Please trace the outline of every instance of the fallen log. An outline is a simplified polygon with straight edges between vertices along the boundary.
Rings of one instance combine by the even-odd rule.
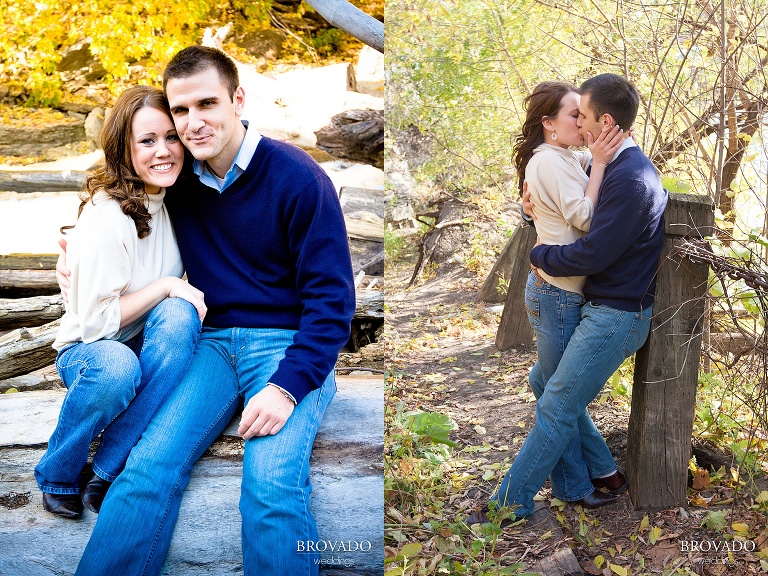
[[[28,329],[22,328],[9,333],[0,339],[0,380],[22,375],[46,366],[54,361],[56,357],[56,351],[51,347],[54,340],[60,324],[60,319],[40,327]]]
[[[0,171],[0,191],[12,191],[21,193],[32,192],[78,191],[82,189],[88,174],[87,172],[78,172],[66,170],[60,171]]]
[[[39,326],[46,323],[51,322],[61,317],[64,313],[63,296],[59,295],[12,299],[0,299],[0,329],[8,329]]]
[[[55,270],[0,270],[0,289],[17,289],[40,290],[50,290],[59,291],[58,285],[56,279]]]
[[[27,374],[10,378],[0,380],[0,395],[12,389],[19,391],[33,391],[59,389],[64,387],[56,369],[54,364],[45,367]]]
[[[352,187],[341,187],[339,194],[339,199],[341,204],[350,243],[354,240],[363,240],[383,243],[384,231],[384,203],[385,194],[383,190]]]
[[[332,117],[330,125],[324,127],[315,132],[317,147],[335,157],[348,159],[369,164],[381,169],[384,165],[384,115],[383,110],[348,110]]]
[[[384,309],[383,311],[384,301],[383,292],[372,290],[362,290],[356,292],[356,307],[354,319],[383,319],[384,315]]]
[[[55,268],[58,255],[54,254],[40,254],[14,253],[0,256],[0,270],[54,270]]]

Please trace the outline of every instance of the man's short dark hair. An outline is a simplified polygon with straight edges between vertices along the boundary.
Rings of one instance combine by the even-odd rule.
[[[178,52],[166,67],[163,76],[163,91],[166,92],[166,87],[169,80],[177,78],[184,78],[194,75],[211,67],[216,69],[223,84],[228,90],[230,97],[233,97],[236,90],[239,85],[239,76],[235,62],[223,52],[214,48],[196,45],[185,48]]]
[[[580,95],[589,95],[589,107],[595,115],[595,120],[599,119],[603,114],[610,114],[618,126],[626,130],[632,126],[636,118],[640,102],[639,95],[634,85],[625,78],[616,74],[606,73],[591,78],[582,83],[579,89]]]

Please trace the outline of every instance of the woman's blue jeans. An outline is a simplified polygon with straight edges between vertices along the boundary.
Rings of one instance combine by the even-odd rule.
[[[518,517],[530,515],[534,510],[533,498],[555,468],[579,428],[579,420],[583,415],[587,406],[598,394],[607,380],[626,358],[630,356],[642,346],[649,333],[652,311],[650,307],[640,312],[628,312],[589,302],[581,306],[581,321],[573,332],[555,372],[547,382],[536,406],[536,421],[521,449],[492,498],[501,506],[515,506]],[[583,486],[584,491],[592,491],[590,479],[585,467],[580,478],[568,479],[575,485]]]
[[[83,576],[121,576],[157,575],[161,573],[178,515],[183,491],[189,480],[193,465],[226,427],[244,399],[246,403],[268,384],[296,331],[283,329],[218,328],[205,327],[184,380],[155,416],[129,458],[124,471],[110,488],[76,573]],[[336,391],[335,375],[331,372],[321,387],[311,392],[297,405],[281,430],[273,436],[255,437],[245,442],[240,503],[244,574],[251,576],[315,575],[319,571],[318,555],[299,553],[301,541],[317,541],[318,535],[309,507],[309,460],[316,433],[325,411]]]
[[[80,472],[86,463],[91,442],[103,430],[101,443],[93,459],[93,471],[104,480],[114,481],[123,468],[130,452],[141,436],[151,418],[181,380],[187,368],[198,340],[201,325],[194,306],[181,298],[167,298],[150,311],[142,332],[124,344],[110,339],[74,344],[59,352],[56,362],[57,369],[68,390],[62,406],[57,425],[48,443],[48,449],[35,469],[35,476],[41,491],[57,494],[76,494],[80,492],[79,480]]]
[[[541,397],[550,378],[556,371],[568,343],[581,319],[581,307],[584,303],[584,297],[580,294],[564,290],[544,281],[531,272],[528,276],[525,292],[525,303],[529,321],[536,334],[537,360],[529,375],[529,383],[537,400]],[[578,501],[595,490],[589,479],[609,474],[617,469],[610,451],[586,410],[578,418],[578,426],[550,475],[550,481],[553,493],[558,499],[565,501]]]

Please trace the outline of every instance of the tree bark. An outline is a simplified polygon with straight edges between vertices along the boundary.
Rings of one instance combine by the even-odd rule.
[[[381,169],[384,167],[384,110],[349,110],[336,115],[331,120],[331,124],[315,132],[318,148],[337,158],[343,158],[366,163]]]
[[[7,191],[13,191],[21,193],[27,192],[81,191],[88,175],[86,172],[77,172],[63,171],[57,172],[35,171],[0,171],[0,190]]]
[[[54,340],[60,324],[60,319],[37,328],[28,329],[24,328],[14,331],[0,338],[0,380],[28,373],[51,364],[56,359],[56,352],[51,346]]]
[[[383,309],[384,301],[383,292],[371,290],[372,291],[362,290],[356,292],[356,307],[354,319],[383,319],[384,315]]]
[[[362,11],[345,0],[307,0],[307,3],[332,25],[350,34],[380,52],[384,53],[384,24]]]
[[[62,316],[64,312],[63,296],[59,295],[12,299],[0,299],[0,329],[8,329],[38,326],[56,320]]]

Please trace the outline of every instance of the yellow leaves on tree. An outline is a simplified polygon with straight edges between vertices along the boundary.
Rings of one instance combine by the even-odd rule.
[[[184,0],[176,2],[137,2],[106,0],[72,1],[63,0],[0,0],[0,21],[4,32],[0,39],[0,84],[15,83],[23,85],[30,105],[55,105],[61,97],[61,79],[57,66],[65,49],[81,41],[90,41],[90,50],[108,72],[107,81],[127,80],[130,65],[140,61],[148,72],[143,81],[154,82],[158,80],[165,65],[175,52],[185,46],[197,43],[213,11],[226,12],[236,8],[210,0]],[[249,5],[256,6],[266,14],[272,0],[253,0]]]

